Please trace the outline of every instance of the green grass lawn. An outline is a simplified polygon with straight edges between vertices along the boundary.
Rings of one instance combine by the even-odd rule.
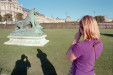
[[[1,74],[10,75],[11,75],[12,72],[16,63],[16,61],[21,59],[21,55],[24,54],[28,57],[29,63],[30,61],[31,66],[28,70],[27,68],[27,75],[44,75],[44,73],[51,72],[55,73],[53,75],[56,73],[58,74],[56,75],[67,75],[68,70],[70,67],[72,62],[69,61],[65,58],[65,54],[68,48],[72,42],[75,34],[78,31],[75,29],[47,29],[45,33],[47,35],[46,39],[50,41],[50,42],[43,47],[28,47],[24,46],[8,45],[4,45],[4,41],[5,42],[9,40],[7,37],[9,34],[10,29],[0,29],[0,68],[2,68]],[[103,43],[104,47],[101,55],[97,61],[96,60],[95,67],[94,66],[96,75],[113,75],[113,29],[102,29],[100,30],[101,34],[101,40]],[[51,69],[47,71],[44,70],[47,69]],[[22,65],[24,66],[23,63]]]

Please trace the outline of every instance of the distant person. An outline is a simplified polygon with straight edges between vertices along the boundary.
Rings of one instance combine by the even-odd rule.
[[[103,49],[103,45],[101,41],[100,40],[100,34],[97,22],[96,22],[95,18],[94,18],[91,16],[85,15],[87,16],[85,16],[80,20],[79,25],[79,29],[75,36],[74,40],[72,44],[69,48],[66,54],[66,58],[71,61],[73,61],[72,66],[69,71],[68,74],[69,75],[95,75],[94,69],[94,65],[96,60],[100,55]],[[82,35],[83,37],[83,41],[79,42],[78,42]]]
[[[27,75],[27,70],[30,66],[31,68],[31,65],[28,59],[28,57],[23,54],[22,56],[21,54],[21,59],[16,61],[16,64],[11,74],[12,75]]]

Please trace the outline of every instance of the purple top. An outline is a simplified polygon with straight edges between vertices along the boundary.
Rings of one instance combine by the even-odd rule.
[[[77,57],[77,59],[73,61],[73,67],[72,65],[73,71],[73,75],[94,75],[94,67],[93,69],[95,62],[95,54],[94,49],[92,45],[90,43],[94,44],[93,45],[99,41],[101,42],[99,43],[95,46],[96,56],[96,58],[97,60],[100,55],[102,51],[103,47],[103,45],[101,41],[99,40],[93,40],[88,42],[88,40],[85,41],[79,42],[73,46],[72,50],[73,54]]]

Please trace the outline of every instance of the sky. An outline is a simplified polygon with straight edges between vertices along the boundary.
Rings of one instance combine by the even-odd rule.
[[[107,16],[109,18],[113,18],[113,0],[18,0],[19,4],[21,4],[22,2],[23,7],[32,10],[30,9],[36,8],[39,13],[43,14],[48,17],[52,17],[56,18],[59,17],[61,19],[66,19],[67,16],[70,16],[71,17],[71,21],[76,21],[77,19],[81,19],[82,17],[86,15],[97,16]]]

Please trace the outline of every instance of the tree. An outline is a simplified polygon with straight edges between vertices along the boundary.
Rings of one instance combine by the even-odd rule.
[[[16,19],[19,20],[23,19],[22,15],[23,17],[23,14],[21,13],[17,13],[16,15]]]
[[[2,16],[0,14],[0,23],[2,20]]]
[[[7,21],[12,21],[13,19],[12,18],[12,14],[8,13],[4,15],[4,20]]]
[[[96,21],[101,23],[105,22],[105,20],[104,16],[95,16]]]

